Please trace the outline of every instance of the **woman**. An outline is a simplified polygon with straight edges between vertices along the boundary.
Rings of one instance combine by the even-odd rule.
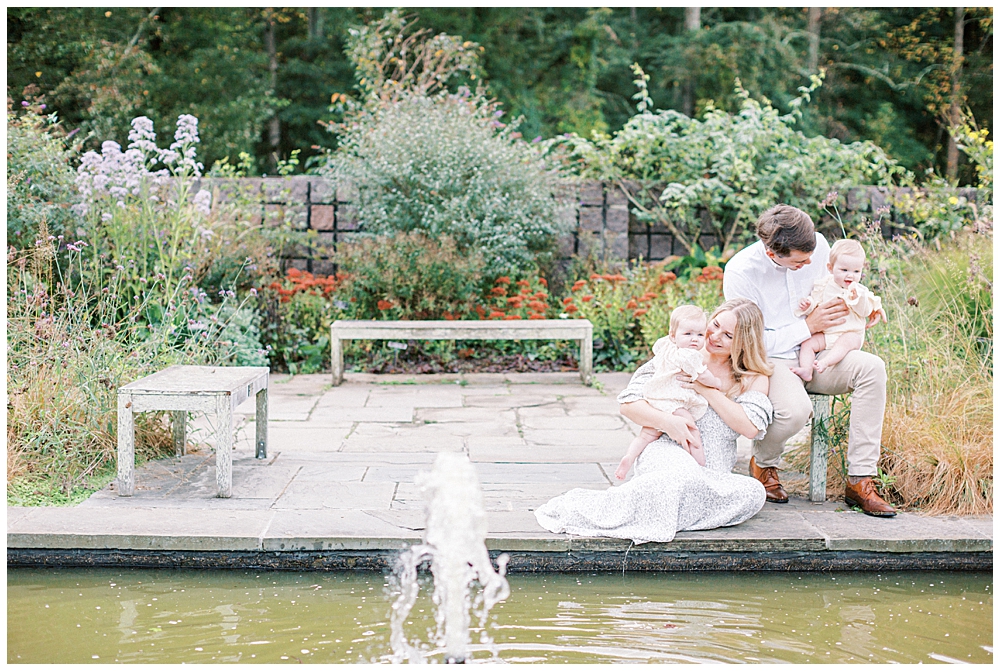
[[[689,378],[685,381],[708,400],[709,410],[696,422],[659,411],[643,400],[642,389],[654,372],[650,361],[639,368],[618,398],[624,416],[639,425],[657,428],[665,434],[648,446],[635,463],[635,476],[623,485],[603,491],[574,489],[547,502],[534,512],[540,525],[551,532],[630,539],[637,543],[672,541],[677,531],[707,529],[738,524],[755,515],[765,503],[765,489],[757,479],[731,473],[736,461],[736,439],[739,434],[749,438],[761,438],[773,415],[767,395],[770,371],[763,343],[763,317],[758,307],[747,299],[736,299],[723,303],[709,318],[704,360],[710,372],[721,380],[723,391],[705,386]],[[682,446],[690,446],[694,425],[700,430],[706,463],[702,468]]]

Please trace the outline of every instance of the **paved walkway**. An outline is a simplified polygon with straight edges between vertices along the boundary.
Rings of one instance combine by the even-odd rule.
[[[253,458],[253,400],[240,407],[241,424],[233,462],[233,497],[217,499],[213,450],[207,443],[183,456],[149,463],[137,471],[135,497],[118,498],[112,485],[73,508],[8,508],[8,563],[193,563],[200,557],[216,563],[300,567],[384,566],[395,552],[420,539],[424,522],[423,503],[413,476],[430,468],[438,451],[465,452],[474,464],[484,493],[491,550],[510,552],[512,570],[630,567],[635,568],[992,568],[992,518],[930,517],[903,513],[892,519],[875,519],[847,509],[833,490],[825,503],[811,503],[806,499],[807,479],[803,474],[784,473],[793,497],[788,505],[768,504],[755,518],[733,528],[680,533],[672,543],[631,546],[628,541],[576,538],[548,533],[538,526],[531,511],[549,498],[572,487],[603,488],[613,484],[613,470],[637,427],[620,417],[615,397],[629,379],[626,373],[598,374],[595,388],[582,386],[576,373],[399,376],[348,374],[342,387],[331,388],[329,375],[271,376],[268,459]],[[205,417],[195,418],[190,440],[206,440],[212,433]],[[750,444],[742,441],[737,472],[746,473]]]

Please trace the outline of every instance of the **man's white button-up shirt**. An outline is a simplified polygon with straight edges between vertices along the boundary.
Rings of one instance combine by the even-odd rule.
[[[765,332],[765,345],[769,356],[780,358],[797,358],[799,345],[811,335],[804,318],[793,315],[799,300],[810,295],[815,281],[828,274],[829,244],[821,234],[816,233],[816,247],[812,255],[810,264],[793,271],[778,265],[767,256],[763,243],[759,241],[745,248],[732,257],[725,267],[723,282],[723,288],[725,299],[746,298],[756,303],[763,313]]]

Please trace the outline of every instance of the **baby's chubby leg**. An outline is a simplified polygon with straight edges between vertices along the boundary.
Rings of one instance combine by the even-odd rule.
[[[860,350],[863,344],[863,335],[855,332],[849,332],[841,335],[830,349],[817,359],[813,365],[816,372],[821,373],[843,360],[846,355],[852,351]]]
[[[688,451],[700,466],[705,466],[705,458],[700,433],[696,427],[692,429],[693,437]],[[676,416],[691,420],[692,424],[695,422],[693,415],[685,408],[679,408],[671,414]]]
[[[624,480],[632,466],[645,447],[659,438],[663,433],[650,427],[643,427],[639,434],[631,443],[615,472],[616,479],[620,480]]]
[[[799,363],[799,367],[790,367],[790,370],[798,376],[805,382],[811,381],[813,373],[816,356],[817,352],[822,352],[826,346],[825,337],[823,333],[816,333],[800,344]]]

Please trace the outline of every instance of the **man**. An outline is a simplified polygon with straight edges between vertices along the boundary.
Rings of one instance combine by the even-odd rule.
[[[812,381],[805,383],[789,369],[797,364],[799,345],[812,335],[844,322],[849,310],[841,298],[834,299],[819,306],[803,319],[792,314],[799,300],[810,295],[814,281],[827,273],[829,246],[807,213],[787,205],[777,205],[761,215],[756,224],[757,242],[737,253],[726,265],[723,282],[724,295],[727,300],[740,297],[752,300],[760,307],[764,317],[766,346],[770,361],[776,366],[770,381],[769,397],[774,407],[774,419],[764,438],[753,443],[750,474],[764,484],[769,502],[786,503],[789,499],[778,478],[777,468],[787,439],[798,433],[810,418],[812,408],[806,392],[835,395],[853,392],[847,455],[848,473],[845,501],[862,509],[867,515],[892,518],[896,512],[876,493],[872,479],[877,471],[886,395],[885,363],[878,357],[864,351],[852,351],[839,363],[821,373],[814,371]],[[874,326],[884,315],[873,312],[866,327]]]

